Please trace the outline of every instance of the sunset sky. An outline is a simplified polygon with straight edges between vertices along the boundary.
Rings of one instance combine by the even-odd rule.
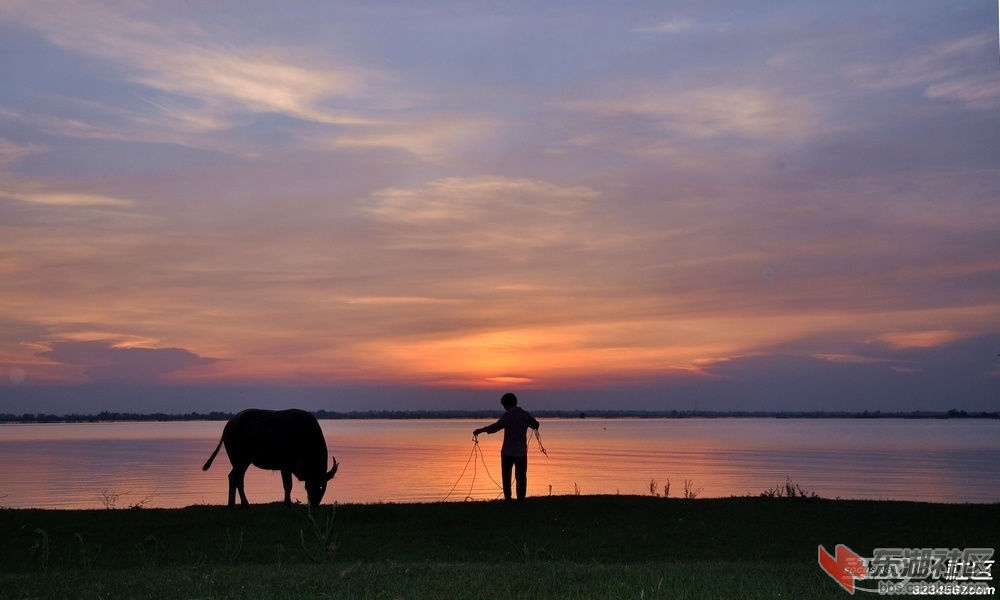
[[[496,408],[501,392],[516,391],[526,408],[609,408],[735,410],[1000,410],[1000,57],[997,2],[966,0],[702,2],[94,2],[6,0],[0,6],[0,413],[235,410],[250,405],[334,410]]]

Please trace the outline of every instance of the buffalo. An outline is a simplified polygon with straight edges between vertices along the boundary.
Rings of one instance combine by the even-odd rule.
[[[284,490],[284,504],[291,506],[292,475],[304,483],[310,505],[314,507],[320,504],[328,483],[336,475],[339,465],[334,457],[331,470],[327,471],[327,447],[323,433],[315,417],[306,411],[295,409],[276,411],[257,409],[246,409],[227,422],[218,445],[202,469],[207,471],[224,443],[232,466],[229,476],[228,504],[235,507],[235,495],[238,490],[243,508],[249,505],[244,489],[245,473],[251,464],[261,469],[281,471]]]

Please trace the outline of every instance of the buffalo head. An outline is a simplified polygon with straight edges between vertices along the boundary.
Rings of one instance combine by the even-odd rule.
[[[318,478],[308,479],[304,482],[309,504],[314,507],[318,506],[322,500],[326,490],[327,484],[335,475],[338,469],[339,465],[334,456],[333,461],[333,466],[329,472]]]

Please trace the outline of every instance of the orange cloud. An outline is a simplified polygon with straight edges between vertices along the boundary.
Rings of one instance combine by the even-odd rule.
[[[927,348],[945,345],[963,337],[960,333],[954,331],[944,330],[928,330],[926,331],[919,331],[892,333],[883,334],[877,337],[877,341],[884,343],[896,349],[917,348]]]

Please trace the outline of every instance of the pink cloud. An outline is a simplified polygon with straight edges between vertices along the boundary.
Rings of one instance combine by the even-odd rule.
[[[63,341],[50,344],[51,349],[36,355],[62,364],[80,367],[87,378],[93,381],[154,381],[187,368],[208,365],[218,361],[216,359],[201,357],[183,348],[128,348],[116,347],[102,341]]]

